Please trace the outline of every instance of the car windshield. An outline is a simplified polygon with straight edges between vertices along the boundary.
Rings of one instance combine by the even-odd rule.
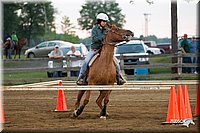
[[[142,44],[129,44],[125,45],[127,44],[119,46],[118,46],[116,50],[116,54],[120,54],[133,53],[145,53],[144,48]]]

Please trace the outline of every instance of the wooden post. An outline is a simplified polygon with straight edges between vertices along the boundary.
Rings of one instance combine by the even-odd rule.
[[[175,0],[171,0],[171,37],[172,47],[172,51],[173,53],[177,53],[178,51],[177,35],[177,1]],[[172,73],[177,73],[178,71],[176,67],[172,67],[171,70]],[[177,57],[172,57],[172,63],[177,63]]]
[[[182,53],[181,51],[178,51],[178,66],[181,66],[181,67],[178,67],[178,75],[181,76],[182,72]]]
[[[120,54],[120,67],[122,75],[125,76],[124,65],[124,59],[123,54]]]

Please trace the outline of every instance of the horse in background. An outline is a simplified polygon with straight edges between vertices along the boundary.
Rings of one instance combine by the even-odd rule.
[[[23,38],[19,39],[19,40],[15,45],[13,51],[14,49],[14,54],[15,54],[14,58],[15,60],[17,53],[20,60],[21,51],[24,45],[25,46],[27,43],[27,39],[26,38]]]
[[[103,41],[103,45],[99,56],[94,62],[89,69],[88,76],[88,85],[114,85],[116,78],[116,67],[114,63],[114,57],[113,59],[114,53],[114,49],[116,44],[123,41],[129,41],[127,40],[129,36],[133,36],[133,32],[129,30],[121,29],[117,27],[114,25],[110,25],[108,24],[107,26],[109,29]],[[75,104],[75,109],[73,114],[76,118],[77,117],[81,114],[85,106],[88,104],[90,96],[91,91],[90,90],[84,91],[86,90],[80,90],[77,96],[77,100]],[[111,90],[101,90],[96,102],[99,107],[101,111],[100,114],[100,118],[106,118],[107,114],[106,108],[109,101],[109,97],[111,93]],[[86,95],[82,105],[80,105],[80,103],[81,99],[86,91]],[[104,99],[104,105],[101,104]]]

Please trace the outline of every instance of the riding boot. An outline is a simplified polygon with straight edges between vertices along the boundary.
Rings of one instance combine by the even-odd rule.
[[[121,74],[117,74],[116,77],[117,85],[122,85],[127,82],[126,81],[124,78],[123,78]]]
[[[87,85],[86,77],[85,74],[81,74],[81,76],[79,76],[76,82],[77,85]]]

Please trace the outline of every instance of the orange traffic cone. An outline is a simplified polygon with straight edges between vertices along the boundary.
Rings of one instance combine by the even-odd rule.
[[[170,95],[168,107],[168,111],[167,115],[166,122],[161,123],[163,124],[174,124],[178,123],[180,118],[179,115],[177,102],[177,98],[175,88],[173,85],[170,90]]]
[[[4,113],[3,108],[1,101],[0,102],[0,123],[5,123]]]
[[[56,109],[54,111],[58,112],[59,111],[69,111],[67,107],[66,99],[64,93],[64,91],[60,89],[59,88],[57,98],[57,102]],[[59,82],[58,86],[62,86],[62,81],[59,81]]]
[[[200,84],[198,84],[197,92],[196,101],[195,112],[195,116],[200,116],[200,105],[199,107],[200,101]]]
[[[68,109],[66,103],[66,99],[64,95],[64,91],[62,90],[58,90],[57,104],[55,112],[56,111],[68,111]]]
[[[186,119],[194,119],[192,117],[192,113],[189,99],[187,85],[184,85],[183,90],[184,101],[185,107]]]
[[[183,124],[183,126],[189,127],[190,124],[195,125],[194,121],[193,120],[192,113],[191,109],[190,104],[188,93],[187,85],[184,85],[183,90],[184,102],[185,106],[185,110],[186,118]]]
[[[181,85],[178,85],[178,92],[177,97],[178,109],[181,122],[182,120],[183,122],[186,118],[186,114],[184,101],[182,89]]]

